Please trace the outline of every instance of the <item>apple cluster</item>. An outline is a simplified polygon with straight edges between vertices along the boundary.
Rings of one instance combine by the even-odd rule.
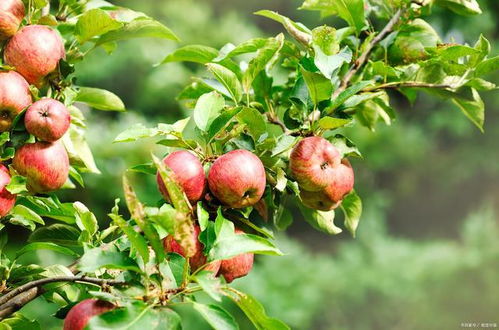
[[[293,149],[290,156],[290,171],[294,178],[298,182],[300,189],[300,196],[303,204],[310,208],[322,211],[329,211],[338,207],[346,195],[352,191],[354,183],[354,172],[349,162],[346,158],[342,159],[341,155],[338,149],[327,140],[321,137],[313,136],[301,140]]]
[[[71,119],[69,111],[63,103],[47,97],[35,101],[29,85],[33,85],[41,91],[45,90],[52,75],[58,75],[58,67],[60,60],[65,58],[65,50],[63,41],[58,32],[47,26],[39,25],[28,25],[21,27],[25,14],[25,6],[21,0],[1,0],[0,5],[0,40],[3,44],[3,64],[13,70],[0,70],[0,132],[11,132],[18,117],[22,116],[24,111],[24,124],[28,133],[35,137],[36,141],[32,143],[26,143],[16,150],[12,163],[13,169],[19,174],[27,178],[26,186],[31,193],[44,193],[56,190],[62,187],[68,178],[69,170],[69,158],[65,148],[59,140],[69,129]],[[3,163],[0,168],[0,216],[4,216],[9,213],[15,202],[15,197],[7,191],[5,187],[10,181],[10,172]]]

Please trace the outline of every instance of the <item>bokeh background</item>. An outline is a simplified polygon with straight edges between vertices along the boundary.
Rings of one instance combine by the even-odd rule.
[[[365,208],[356,240],[345,233],[332,237],[315,231],[297,214],[288,232],[280,235],[278,244],[287,255],[283,257],[258,257],[252,275],[236,281],[236,286],[256,296],[266,307],[268,313],[285,321],[294,329],[457,329],[464,322],[499,322],[499,93],[485,93],[486,113],[485,134],[480,133],[452,104],[421,94],[413,107],[394,94],[399,117],[392,127],[378,126],[375,133],[359,127],[345,132],[359,147],[366,159],[354,161],[357,190],[363,198]],[[182,45],[194,43],[220,47],[229,42],[236,44],[252,37],[275,35],[283,30],[277,23],[251,14],[260,9],[275,10],[311,27],[326,23],[341,27],[344,22],[329,18],[323,21],[314,13],[297,10],[301,2],[296,0],[125,0],[111,2],[144,12],[171,27],[182,40],[179,44],[158,40],[139,40],[122,43],[110,57],[98,50],[77,67],[79,85],[104,87],[121,96],[129,109],[127,113],[86,112],[90,122],[88,137],[102,175],[85,175],[86,187],[62,194],[64,199],[79,200],[88,205],[104,223],[116,196],[121,196],[121,176],[127,168],[147,161],[151,150],[159,154],[167,152],[148,140],[127,144],[112,144],[119,132],[138,122],[151,127],[158,122],[170,123],[190,113],[175,101],[176,95],[193,75],[204,74],[202,66],[175,63],[155,67],[169,52]],[[485,14],[475,17],[460,17],[436,8],[428,19],[445,41],[475,42],[482,32],[491,42],[496,55],[499,51],[499,0],[478,0]],[[45,329],[59,329],[61,322],[50,316],[56,309],[38,300],[25,308],[28,315],[40,319]],[[133,175],[140,197],[149,203],[156,203],[159,197],[153,177]],[[186,314],[184,329],[209,329],[208,325],[188,311],[181,311]],[[228,303],[226,308],[236,313],[242,329],[251,328],[244,316]],[[46,264],[58,261],[50,252],[43,251],[37,256]],[[489,79],[499,84],[497,74]]]

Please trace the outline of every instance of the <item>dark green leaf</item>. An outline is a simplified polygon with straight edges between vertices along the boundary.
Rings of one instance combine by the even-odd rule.
[[[55,224],[48,226],[39,228],[31,234],[28,240],[30,242],[51,242],[59,245],[74,246],[79,246],[78,238],[80,233],[77,229],[71,226],[63,224]]]
[[[30,243],[22,247],[20,250],[16,251],[16,259],[20,257],[22,255],[28,252],[39,250],[50,250],[64,254],[72,256],[78,256],[78,254],[73,251],[72,250],[65,247],[60,246],[56,244],[48,242],[33,242],[35,243]]]

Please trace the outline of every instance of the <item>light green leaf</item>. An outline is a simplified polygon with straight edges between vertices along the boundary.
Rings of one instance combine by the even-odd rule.
[[[484,104],[479,94],[475,89],[471,88],[472,94],[472,100],[467,100],[458,98],[454,98],[453,101],[474,124],[483,132],[484,116],[485,116],[484,111]]]
[[[71,226],[64,224],[55,224],[45,227],[41,227],[32,233],[29,238],[27,242],[51,242],[59,245],[74,246],[79,246],[78,238],[80,233],[77,229]]]
[[[213,299],[218,302],[221,302],[221,298],[222,290],[221,292],[222,285],[219,277],[214,276],[213,272],[207,271],[202,271],[193,277],[194,281],[198,283],[205,293],[209,295]]]
[[[316,106],[320,102],[326,100],[330,98],[332,93],[332,85],[330,80],[326,78],[321,74],[316,73],[308,71],[302,68],[301,73],[303,77],[310,95],[312,101]]]
[[[99,110],[114,111],[126,111],[125,106],[121,99],[116,95],[109,91],[102,89],[86,87],[80,87],[77,95],[75,99],[76,102],[81,102],[85,103],[94,108]]]
[[[237,114],[237,118],[240,123],[246,124],[248,130],[250,134],[256,142],[257,142],[261,135],[265,133],[267,128],[266,122],[263,116],[257,109],[245,107]]]
[[[146,264],[149,260],[149,252],[147,243],[144,237],[139,233],[131,226],[118,214],[111,213],[107,215],[113,220],[114,224],[118,226],[125,234],[128,238],[130,242],[132,247],[135,248]]]
[[[264,47],[267,42],[267,39],[263,38],[256,38],[245,41],[238,45],[229,52],[222,57],[217,57],[214,61],[218,62],[224,59],[229,59],[235,56],[241,55],[243,54],[252,53],[257,51],[261,48]]]
[[[206,46],[200,45],[188,45],[177,49],[173,52],[165,57],[165,59],[160,63],[179,62],[183,61],[188,62],[192,62],[204,64],[211,62],[218,55],[218,51],[214,48]]]
[[[243,91],[242,90],[242,86],[235,73],[225,67],[215,63],[208,63],[207,66],[208,70],[214,75],[219,82],[223,84],[230,94],[232,98],[236,105],[241,101]]]
[[[220,94],[216,92],[211,92],[201,96],[197,102],[193,113],[193,117],[197,127],[201,130],[206,132],[215,119],[220,115],[225,104],[224,98]]]
[[[16,251],[16,259],[20,257],[22,255],[28,252],[39,250],[50,250],[64,254],[72,256],[77,256],[79,255],[72,250],[68,248],[60,246],[54,243],[46,242],[34,242],[23,246],[20,250]]]
[[[475,71],[475,76],[477,77],[485,75],[497,70],[499,70],[499,56],[498,56],[491,58],[484,61],[478,64]]]
[[[345,226],[350,233],[351,233],[354,238],[356,234],[356,229],[357,229],[362,212],[362,202],[360,198],[354,190],[344,197],[341,206],[341,208],[344,213],[345,217]]]
[[[344,126],[350,123],[352,119],[346,119],[336,118],[328,116],[322,118],[317,122],[316,122],[315,126],[324,130],[333,130]]]
[[[334,210],[329,211],[325,212],[326,211],[320,211],[311,209],[304,206],[300,203],[298,203],[299,208],[306,221],[313,227],[318,230],[332,235],[336,235],[342,232],[342,229],[338,227],[334,224],[335,212]]]
[[[272,243],[268,240],[259,236],[248,234],[232,234],[226,233],[218,236],[216,241],[209,253],[209,257],[210,261],[228,259],[235,256],[246,253],[251,253],[273,255],[282,255],[282,252]]]
[[[230,123],[234,117],[244,109],[243,107],[236,107],[223,111],[221,115],[216,118],[211,124],[208,131],[208,141],[210,141]]]
[[[5,188],[12,194],[17,194],[28,191],[26,185],[27,181],[26,177],[17,175],[13,175],[15,176],[12,176],[10,181],[8,185]]]
[[[45,224],[42,218],[35,212],[29,208],[23,205],[18,204],[12,209],[10,213],[12,216],[11,221],[13,220],[19,222],[32,222],[44,225]]]
[[[95,216],[85,205],[80,202],[74,202],[73,205],[76,211],[76,223],[81,231],[85,230],[92,236],[97,232],[98,228],[98,224],[97,220]]]
[[[231,315],[221,307],[216,305],[206,305],[194,302],[192,302],[194,308],[215,330],[233,330],[240,329],[236,322],[232,315]]]
[[[460,15],[474,15],[481,14],[482,12],[478,3],[476,0],[435,0],[435,4],[445,8],[447,8]]]
[[[94,272],[102,268],[111,269],[131,270],[132,271],[141,272],[135,261],[128,257],[125,252],[121,252],[113,245],[104,247],[100,247],[89,249],[85,251],[78,264],[78,268],[81,272],[88,273]]]
[[[333,100],[332,101],[331,105],[325,110],[327,114],[329,114],[333,113],[335,109],[341,105],[347,100],[365,88],[373,83],[372,81],[360,81],[347,88],[346,90],[339,94],[337,98]]]
[[[364,7],[364,0],[307,0],[302,4],[301,9],[313,10],[320,11],[322,16],[337,15],[346,21],[350,26],[354,27],[358,35],[366,26]]]
[[[119,22],[110,17],[104,10],[98,9],[93,9],[86,12],[78,18],[75,28],[75,34],[79,42],[82,44],[94,37],[99,36],[107,32],[118,29],[123,25]]]

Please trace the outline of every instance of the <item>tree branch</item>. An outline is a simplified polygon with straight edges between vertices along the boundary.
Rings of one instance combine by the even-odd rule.
[[[346,89],[351,80],[354,76],[359,70],[367,61],[371,52],[375,46],[385,38],[388,34],[392,32],[394,27],[398,23],[404,11],[402,8],[398,10],[387,24],[373,40],[367,45],[365,50],[355,62],[354,64],[342,79],[340,86],[337,90],[335,90],[331,98],[334,99]]]
[[[57,282],[80,282],[101,285],[126,285],[126,282],[122,281],[105,279],[87,277],[83,276],[59,276],[57,277],[45,278],[27,283],[16,288],[1,297],[0,298],[0,320],[8,316],[43,293],[43,289],[40,287],[46,284]]]

